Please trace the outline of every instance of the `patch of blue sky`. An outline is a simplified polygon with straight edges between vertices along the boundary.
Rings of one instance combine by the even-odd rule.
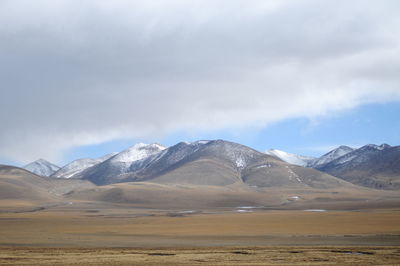
[[[168,135],[154,139],[119,139],[95,145],[82,146],[69,151],[64,155],[64,161],[68,162],[78,158],[95,158],[111,152],[118,152],[131,146],[138,142],[151,143],[156,142],[169,147],[181,141],[190,141],[216,139],[222,139],[243,144],[260,151],[264,151],[273,148],[293,153],[311,156],[319,156],[340,145],[347,145],[356,147],[371,143],[379,144],[384,143],[395,145],[400,145],[400,102],[395,102],[388,103],[364,105],[353,109],[320,117],[288,119],[268,125],[238,128],[228,128],[219,130],[197,131],[181,131],[172,133]]]

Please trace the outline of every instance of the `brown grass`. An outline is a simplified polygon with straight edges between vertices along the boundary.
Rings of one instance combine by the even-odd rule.
[[[124,248],[104,249],[94,248],[90,249],[72,248],[53,249],[47,248],[0,248],[0,265],[10,264],[27,265],[147,265],[174,265],[178,264],[193,265],[313,265],[400,265],[400,249],[396,247],[239,247],[221,248],[204,248],[146,249],[134,249]]]
[[[176,264],[199,265],[360,265],[400,265],[400,210],[336,211],[319,213],[299,211],[274,211],[256,210],[252,213],[234,213],[235,209],[215,209],[194,214],[186,214],[170,210],[134,209],[115,206],[91,205],[85,206],[65,205],[43,211],[19,213],[0,213],[0,265],[127,265],[171,265]]]
[[[83,247],[119,247],[123,246],[138,247],[185,246],[263,245],[284,244],[366,244],[378,244],[395,245],[400,244],[400,212],[396,210],[358,211],[336,211],[319,213],[299,211],[257,211],[250,213],[234,213],[232,209],[226,210],[207,212],[191,215],[168,211],[132,209],[103,209],[69,210],[65,208],[37,212],[17,213],[0,213],[0,245],[58,246]]]

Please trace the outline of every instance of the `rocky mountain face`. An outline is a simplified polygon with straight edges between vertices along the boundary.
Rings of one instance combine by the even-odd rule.
[[[379,145],[369,144],[346,154],[327,163],[316,167],[316,169],[320,170],[355,184],[378,189],[400,189],[400,146],[392,147],[386,144]]]
[[[72,177],[76,178],[80,178],[89,180],[94,183],[100,185],[122,182],[126,179],[125,174],[132,172],[131,169],[140,168],[142,163],[148,158],[152,156],[157,154],[166,149],[164,146],[157,144],[147,144],[139,143],[123,151],[100,163],[88,168]]]
[[[95,159],[80,159],[72,162],[61,168],[41,159],[26,166],[26,169],[38,175],[67,179],[80,179],[87,180],[97,185],[104,185],[116,183],[146,181],[164,184],[216,185],[220,186],[241,183],[256,187],[323,187],[345,186],[347,181],[354,184],[379,189],[400,189],[400,156],[399,147],[392,147],[386,144],[380,146],[371,144],[357,149],[346,146],[341,146],[318,158],[297,155],[274,149],[263,153],[239,144],[221,140],[215,140],[207,141],[203,140],[194,142],[181,142],[168,148],[158,144],[147,144],[139,143],[119,153],[114,153]]]
[[[309,160],[303,160],[303,156],[288,153],[276,150],[268,151],[268,153],[284,161],[292,164],[301,165],[309,168],[313,168],[357,185],[379,189],[400,189],[400,146],[392,147],[386,144],[379,145],[369,144],[357,149],[346,146],[341,146],[325,154],[318,158]]]
[[[42,176],[49,176],[56,172],[56,171],[60,169],[60,167],[47,161],[43,159],[38,159],[40,160],[37,160],[24,166],[23,168],[37,175]]]
[[[70,178],[89,168],[106,160],[116,155],[118,153],[111,153],[106,155],[99,158],[94,159],[90,158],[86,158],[75,160],[72,162],[64,166],[57,171],[52,174],[51,177],[58,178]]]
[[[314,168],[321,167],[329,163],[334,160],[347,154],[355,150],[356,149],[347,146],[343,146],[343,145],[327,153],[316,159],[309,161],[307,165],[305,166]]]
[[[239,144],[221,140],[210,141],[182,142],[168,148],[164,148],[156,144],[133,146],[142,151],[143,156],[122,156],[123,160],[117,155],[99,164],[89,168],[79,174],[80,178],[86,179],[98,185],[103,185],[115,183],[145,181],[163,184],[185,184],[222,186],[239,183],[255,187],[316,188],[323,188],[343,186],[347,186],[351,184],[316,170],[292,165],[274,157]]]

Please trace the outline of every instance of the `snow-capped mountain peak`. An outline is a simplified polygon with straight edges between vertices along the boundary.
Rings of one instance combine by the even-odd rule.
[[[183,141],[181,142],[187,145],[196,145],[207,144],[212,141],[208,140],[199,140],[197,141],[191,142],[187,141]]]
[[[102,162],[108,159],[117,154],[118,153],[114,152],[103,156],[96,159],[88,158],[84,158],[76,160],[64,166],[53,174],[52,173],[52,177],[59,178],[70,178],[86,169]]]
[[[275,149],[271,149],[265,152],[265,153],[272,156],[276,157],[288,163],[301,166],[305,166],[309,164],[312,161],[316,159],[317,158],[307,156],[303,156],[290,153]]]
[[[130,163],[140,160],[164,150],[166,147],[156,143],[150,144],[138,143],[133,146],[119,153],[111,158],[112,163],[113,162]]]
[[[391,147],[391,146],[387,144],[377,145],[373,144],[369,144],[357,149],[354,150],[350,153],[346,154],[343,156],[338,158],[334,161],[331,162],[334,163],[338,165],[340,164],[344,164],[350,162],[361,163],[369,159],[370,157],[380,153],[385,150]]]
[[[39,159],[35,161],[24,166],[23,168],[31,172],[41,176],[49,176],[53,174],[55,172],[61,168],[56,165],[51,163],[43,159]]]
[[[98,163],[98,160],[90,158],[82,158],[84,159],[79,159],[72,162],[66,165],[52,175],[52,177],[61,178],[69,178],[81,171]]]
[[[356,149],[346,146],[343,145],[323,155],[319,158],[311,162],[310,163],[308,166],[313,168],[321,166],[339,158],[355,150]]]
[[[150,160],[159,155],[166,150],[166,147],[156,143],[150,144],[141,143],[137,143],[129,148],[122,151],[112,156],[109,156],[109,159],[95,165],[86,169],[75,176],[77,178],[83,178],[88,179],[96,183],[109,183],[108,179],[109,180],[113,179],[113,181],[125,178],[120,176],[129,173],[133,171],[132,169],[137,169],[141,168],[149,162]]]

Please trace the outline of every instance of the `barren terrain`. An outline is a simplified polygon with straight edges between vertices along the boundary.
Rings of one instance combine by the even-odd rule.
[[[400,209],[382,209],[351,211],[293,210],[268,210],[246,206],[239,208],[220,208],[197,210],[171,210],[136,208],[112,204],[76,203],[53,207],[44,210],[25,212],[4,212],[0,214],[0,264],[62,264],[66,265],[79,263],[89,265],[108,264],[173,264],[177,263],[198,264],[239,264],[243,265],[260,264],[288,264],[321,265],[335,263],[342,265],[395,265],[400,263]]]
[[[54,180],[38,177],[20,169],[6,168],[1,178],[0,209],[0,264],[41,265],[64,265],[177,264],[274,265],[324,265],[328,264],[349,265],[400,265],[400,194],[396,191],[383,191],[349,185],[332,188],[267,187],[249,186],[240,182],[224,186],[181,184],[160,184],[148,182],[136,182],[97,186],[81,180]]]

